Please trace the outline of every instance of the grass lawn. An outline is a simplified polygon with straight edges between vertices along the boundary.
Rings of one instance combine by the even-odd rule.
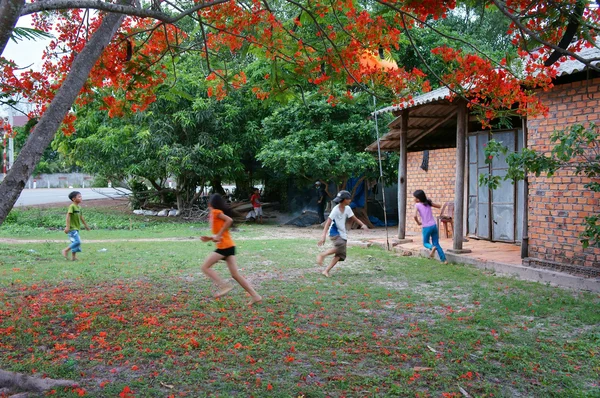
[[[0,244],[0,369],[78,381],[79,388],[56,388],[53,396],[140,397],[188,396],[329,397],[463,397],[462,389],[474,397],[600,397],[600,297],[496,276],[465,265],[444,265],[430,260],[396,256],[377,248],[350,248],[348,260],[334,269],[332,279],[324,278],[313,261],[318,249],[313,239],[280,239],[265,232],[278,227],[242,226],[242,232],[232,234],[238,240],[240,268],[264,298],[264,303],[251,309],[244,305],[248,298],[239,286],[223,299],[210,299],[213,287],[200,271],[201,260],[214,248],[198,241],[118,242],[86,243],[86,239],[105,238],[198,236],[207,226],[199,224],[172,223],[129,226],[129,216],[96,210],[98,231],[82,232],[83,251],[78,262],[67,262],[58,254],[64,243]],[[31,209],[12,216],[14,220],[0,227],[0,236],[28,239],[66,239],[56,231],[47,232],[56,217],[64,218],[62,210],[53,216]],[[110,223],[122,225],[123,229],[107,230]],[[226,267],[222,263],[215,268],[226,276]]]

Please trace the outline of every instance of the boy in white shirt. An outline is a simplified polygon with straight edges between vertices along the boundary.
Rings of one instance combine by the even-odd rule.
[[[368,227],[357,218],[355,217],[353,212],[349,205],[351,201],[351,194],[345,190],[341,190],[332,201],[337,204],[330,213],[324,227],[322,239],[318,242],[318,246],[322,246],[326,239],[327,234],[329,231],[329,236],[335,246],[317,255],[317,263],[322,267],[324,258],[329,255],[334,254],[330,264],[322,273],[325,277],[330,277],[329,271],[340,261],[344,261],[346,258],[347,234],[346,227],[346,223],[349,219],[360,224],[362,229],[368,229]]]

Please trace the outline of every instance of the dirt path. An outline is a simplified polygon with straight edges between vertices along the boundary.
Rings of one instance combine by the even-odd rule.
[[[305,239],[318,241],[322,233],[321,228],[304,228],[282,227],[277,226],[272,228],[264,230],[263,236],[255,237],[245,237],[235,236],[235,232],[232,233],[235,240],[244,241],[251,241],[287,239]],[[104,239],[85,239],[85,243],[106,243],[129,242],[190,242],[199,241],[199,237],[187,237],[142,238]],[[386,234],[384,229],[376,229],[368,231],[356,230],[349,231],[349,237],[351,241],[359,241],[373,239],[385,239]],[[0,244],[24,244],[47,243],[64,243],[66,239],[28,239],[0,238]],[[389,230],[390,240],[394,238],[393,231]]]

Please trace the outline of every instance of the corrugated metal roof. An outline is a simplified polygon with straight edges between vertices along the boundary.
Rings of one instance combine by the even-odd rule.
[[[411,108],[416,106],[425,104],[440,100],[445,98],[449,96],[450,92],[448,88],[444,86],[421,95],[412,98],[412,101],[407,104],[399,104],[380,109],[372,113],[378,115],[384,113],[407,108]]]
[[[586,69],[586,65],[577,60],[573,59],[568,60],[563,62],[558,66],[557,71],[557,77],[564,76],[580,72]],[[583,58],[588,59],[600,58],[600,49],[595,47],[591,48],[586,48],[576,54]],[[600,65],[600,61],[595,61],[592,65],[596,66]]]
[[[373,115],[377,114],[377,115],[402,109],[409,108],[441,100],[447,98],[450,94],[450,90],[444,86],[427,93],[414,97],[410,103],[399,104],[383,108],[373,112]],[[563,62],[557,67],[557,77],[565,76],[580,72],[586,69],[586,65],[576,59],[570,59]],[[590,59],[600,58],[600,49],[594,47],[584,49],[577,53],[579,55],[583,58]],[[593,62],[593,66],[600,66],[600,60]]]

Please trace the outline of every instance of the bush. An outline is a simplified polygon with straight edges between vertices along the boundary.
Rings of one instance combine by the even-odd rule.
[[[129,197],[130,205],[131,209],[139,209],[144,206],[147,201],[148,197],[148,192],[149,190],[145,182],[136,179],[132,179],[128,184],[132,193]]]
[[[94,188],[103,188],[108,186],[108,180],[106,177],[100,176],[95,176],[91,186]]]

